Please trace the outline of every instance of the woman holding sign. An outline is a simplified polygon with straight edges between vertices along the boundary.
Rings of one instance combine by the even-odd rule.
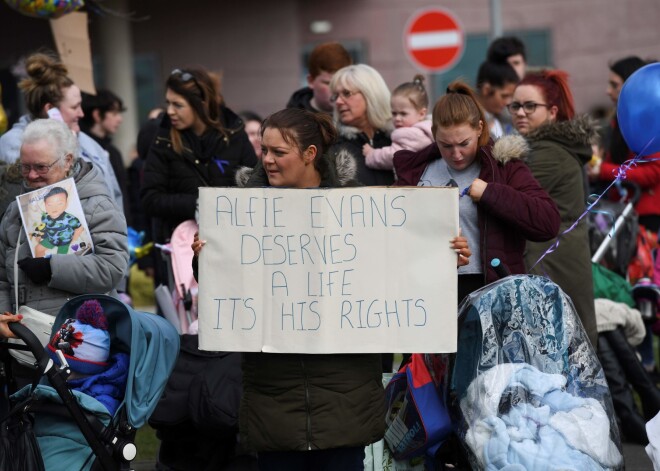
[[[379,354],[288,354],[244,353],[243,370],[243,395],[240,414],[241,443],[258,453],[260,470],[313,470],[322,469],[363,470],[364,446],[383,438],[385,405],[381,376],[381,360]],[[354,186],[356,167],[349,153],[339,153],[332,160],[325,153],[338,135],[328,116],[299,109],[286,109],[271,115],[262,126],[263,162],[253,169],[241,169],[237,175],[239,186],[305,188]],[[461,257],[458,263],[466,263],[470,253],[465,238],[456,238],[451,243]],[[197,256],[205,242],[196,237],[192,247]]]
[[[460,225],[473,252],[471,263],[459,269],[459,302],[469,293],[499,278],[489,263],[497,257],[515,274],[526,272],[523,256],[526,240],[547,241],[557,236],[560,220],[556,205],[534,178],[522,158],[528,150],[524,139],[518,136],[504,136],[494,143],[490,136],[484,112],[471,88],[463,82],[455,81],[448,86],[447,92],[434,107],[432,129],[436,143],[419,152],[399,151],[394,156],[395,173],[399,176],[396,185],[433,186],[457,186],[460,192],[459,209]]]
[[[25,231],[18,204],[15,200],[9,206],[0,225],[0,312],[16,312],[17,305],[23,304],[54,316],[58,313],[63,303],[73,295],[89,293],[106,293],[112,291],[121,280],[128,264],[128,252],[127,231],[125,219],[108,191],[101,172],[95,165],[75,157],[77,146],[76,138],[65,124],[56,119],[33,120],[25,127],[18,165],[24,181],[25,191],[33,191],[62,181],[70,177],[74,179],[80,202],[93,244],[93,252],[86,255],[70,254],[54,254],[49,257],[32,256],[29,241],[30,234]],[[15,299],[14,285],[18,285],[18,300]]]
[[[31,256],[30,239],[32,230],[26,232],[17,200],[10,204],[0,223],[0,313],[16,313],[19,306],[24,305],[55,317],[67,300],[76,295],[90,293],[107,293],[113,291],[123,277],[128,267],[128,250],[127,229],[125,219],[119,207],[111,196],[101,172],[97,166],[75,156],[78,146],[77,139],[65,123],[52,119],[35,119],[25,127],[17,166],[22,176],[25,192],[36,190],[73,178],[80,203],[93,245],[93,252],[84,255],[55,253],[49,257]],[[32,378],[34,371],[13,361],[13,370],[20,386]],[[55,199],[63,200],[61,193]],[[0,332],[5,335],[4,329],[0,328]]]

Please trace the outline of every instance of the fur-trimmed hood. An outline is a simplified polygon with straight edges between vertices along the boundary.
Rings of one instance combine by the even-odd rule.
[[[336,123],[336,127],[341,140],[342,139],[352,140],[356,139],[363,134],[358,128],[341,124],[342,123]],[[378,133],[383,133],[384,135],[389,137],[394,128],[391,124],[385,129],[375,131]]]
[[[512,160],[525,158],[530,150],[526,140],[521,135],[506,135],[497,140],[492,147],[492,157],[499,163],[503,165]]]
[[[527,139],[531,142],[542,140],[553,140],[567,144],[589,146],[598,140],[598,125],[592,118],[586,115],[582,115],[571,120],[558,122],[547,123],[541,126],[527,135]]]
[[[331,155],[327,154],[321,157],[318,168],[321,174],[321,187],[337,187],[356,186],[357,165],[351,154],[346,150],[342,150]],[[244,167],[238,169],[235,178],[238,187],[263,187],[270,186],[265,170],[260,161],[254,168]]]
[[[535,130],[529,133],[526,137],[532,148],[534,148],[536,143],[543,141],[550,141],[555,142],[565,148],[571,153],[583,164],[589,161],[592,155],[591,145],[598,140],[598,126],[592,118],[586,115],[582,115],[571,120],[558,122],[546,123]]]

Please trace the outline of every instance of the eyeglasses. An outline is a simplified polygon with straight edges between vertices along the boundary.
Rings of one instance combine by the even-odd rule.
[[[361,93],[360,91],[341,90],[340,92],[332,94],[330,97],[331,102],[336,102],[336,101],[340,96],[343,100],[347,100],[354,95]]]
[[[47,174],[53,166],[61,161],[61,157],[50,164],[49,165],[45,164],[25,164],[21,163],[19,164],[21,175],[26,176],[33,170],[39,175],[43,176]]]
[[[520,102],[511,102],[507,107],[511,114],[515,114],[522,108],[525,114],[529,115],[535,112],[535,111],[538,106],[542,106],[548,108],[552,105],[540,103],[532,102],[518,103]]]

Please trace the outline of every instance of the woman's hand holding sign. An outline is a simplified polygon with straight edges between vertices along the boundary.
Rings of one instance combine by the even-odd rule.
[[[469,258],[471,255],[471,251],[468,245],[467,238],[461,235],[460,228],[459,231],[459,236],[453,238],[450,242],[452,249],[454,249],[457,254],[457,267],[465,266],[469,264]]]
[[[199,239],[199,235],[197,231],[194,236],[194,240],[192,244],[191,243],[191,247],[194,253],[194,257],[197,258],[202,248],[206,243],[206,241],[202,240]]]

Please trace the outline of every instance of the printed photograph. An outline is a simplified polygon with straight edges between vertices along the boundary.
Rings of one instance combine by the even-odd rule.
[[[17,196],[18,203],[25,231],[28,237],[33,258],[68,254],[83,255],[93,251],[92,242],[73,178],[70,178],[28,193]]]

